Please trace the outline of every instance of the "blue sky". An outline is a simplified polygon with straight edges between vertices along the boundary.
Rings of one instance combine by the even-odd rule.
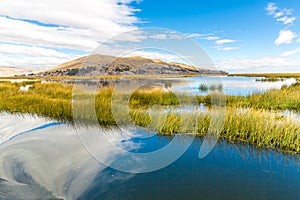
[[[171,29],[177,31],[194,40],[206,51],[219,69],[231,72],[300,72],[300,58],[300,3],[296,0],[276,1],[254,0],[229,0],[225,1],[215,0],[194,0],[176,1],[166,0],[162,1],[154,0],[133,1],[129,0],[67,0],[63,1],[53,0],[21,0],[15,1],[3,0],[0,4],[0,66],[32,67],[39,68],[48,68],[69,60],[91,53],[99,45],[111,37],[132,30],[140,30],[147,27],[158,27]]]
[[[288,13],[287,17],[296,19],[293,23],[285,24],[273,16],[268,13],[267,7],[272,1],[256,0],[233,0],[221,1],[213,0],[209,1],[203,0],[187,0],[179,3],[169,0],[161,1],[156,0],[144,1],[139,3],[135,3],[134,6],[142,10],[135,15],[140,19],[145,22],[139,26],[154,26],[170,28],[185,33],[213,34],[217,37],[234,40],[237,42],[229,43],[218,49],[214,41],[210,41],[197,37],[193,38],[205,49],[215,62],[222,60],[235,59],[260,59],[264,57],[273,57],[278,59],[283,53],[294,50],[300,47],[300,44],[295,41],[300,37],[296,36],[294,41],[289,44],[280,44],[278,45],[274,43],[278,36],[280,30],[290,30],[297,35],[300,34],[300,25],[299,21],[300,13],[300,3],[295,0],[290,0],[277,2],[273,2],[278,8],[277,12],[286,9],[291,9],[292,13]],[[300,71],[295,67],[287,65],[275,70],[286,71]],[[296,58],[300,56],[295,54],[286,59],[295,60],[300,64]],[[226,47],[233,47],[237,49],[226,51]],[[274,69],[266,69],[266,67],[262,67],[262,71],[271,71]],[[251,67],[247,67],[247,71],[251,71]],[[227,69],[230,70],[230,65]]]

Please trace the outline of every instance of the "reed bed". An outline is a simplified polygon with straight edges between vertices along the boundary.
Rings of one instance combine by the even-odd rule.
[[[72,91],[70,86],[56,83],[51,84],[46,84],[36,83],[26,92],[20,90],[20,86],[22,86],[22,83],[2,83],[0,86],[0,110],[12,113],[20,112],[21,113],[25,113],[38,114],[38,115],[57,119],[58,120],[71,120],[71,97]]]
[[[262,94],[258,93],[246,96],[227,96],[227,106],[232,106],[247,107],[259,109],[278,110],[289,110],[300,111],[300,83],[298,82],[288,87],[284,86],[279,90],[273,89],[266,92]],[[208,106],[212,105],[211,104],[211,95],[206,96],[198,96],[198,102],[201,102]]]
[[[286,80],[286,78],[279,78],[273,77],[275,78],[262,78],[254,80],[257,82],[282,82]]]
[[[219,136],[225,138],[229,141],[240,141],[256,145],[258,147],[270,148],[292,153],[300,153],[300,121],[294,117],[284,118],[279,118],[280,114],[275,112],[271,112],[264,110],[259,110],[251,108],[247,109],[235,108],[227,108],[225,118],[220,120],[220,121],[224,120],[224,126],[219,130],[214,130],[210,126],[212,120],[212,111],[205,113],[198,113],[190,114],[186,117],[179,115],[168,113],[169,120],[166,120],[164,125],[161,127],[153,127],[154,130],[161,134],[190,133],[200,136],[205,136],[209,131],[213,130],[215,137]]]
[[[300,121],[292,117],[282,117],[278,112],[267,110],[292,109],[296,110],[300,108],[300,84],[297,83],[289,87],[284,87],[280,90],[272,90],[264,94],[256,94],[245,97],[228,97],[227,102],[226,114],[224,117],[224,125],[219,132],[211,127],[211,121],[215,119],[213,114],[215,109],[213,107],[207,112],[200,112],[196,109],[191,112],[180,112],[176,111],[176,107],[180,104],[192,105],[197,106],[199,102],[203,102],[209,105],[211,100],[211,96],[199,97],[195,103],[194,98],[184,94],[175,96],[171,91],[147,91],[139,90],[131,95],[125,93],[114,94],[114,89],[110,87],[101,88],[95,95],[87,92],[77,93],[72,96],[73,86],[61,83],[33,83],[33,86],[26,92],[20,90],[21,83],[12,83],[4,82],[0,84],[0,111],[4,111],[14,113],[30,113],[63,121],[68,121],[72,123],[75,115],[77,120],[85,124],[99,123],[104,126],[109,126],[133,124],[149,129],[153,130],[159,134],[165,134],[172,135],[178,133],[195,134],[199,136],[203,136],[210,132],[217,134],[230,141],[241,141],[253,144],[259,147],[273,148],[287,152],[300,153]],[[72,109],[72,98],[76,99],[76,109]]]

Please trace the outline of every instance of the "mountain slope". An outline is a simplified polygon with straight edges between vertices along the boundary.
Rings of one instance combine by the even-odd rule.
[[[219,71],[214,71],[206,69],[199,69],[195,67],[180,63],[168,63],[162,60],[145,58],[137,56],[129,57],[117,57],[105,55],[100,55],[96,54],[93,55],[82,57],[75,60],[64,63],[58,66],[39,74],[45,76],[67,76],[82,75],[86,76],[117,75],[159,75],[164,74],[168,75],[207,74],[226,74],[225,72]]]
[[[28,74],[35,72],[37,70],[26,68],[10,67],[6,67],[0,66],[0,77],[4,77],[17,75]]]

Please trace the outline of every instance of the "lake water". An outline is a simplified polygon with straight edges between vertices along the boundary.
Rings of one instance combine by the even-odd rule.
[[[144,84],[159,84],[164,86],[166,82],[171,83],[171,89],[176,92],[185,93],[193,95],[206,95],[210,93],[210,91],[203,92],[199,90],[199,86],[203,84],[208,87],[213,86],[217,87],[221,84],[224,94],[229,95],[246,96],[255,93],[262,93],[268,90],[273,89],[280,89],[284,85],[290,86],[291,84],[296,83],[296,78],[289,78],[282,80],[284,81],[269,82],[255,81],[263,79],[262,77],[250,77],[212,76],[204,77],[189,77],[183,78],[143,79],[135,79],[130,81],[132,85],[140,86],[144,86]],[[99,81],[101,83],[100,85],[106,86],[111,85],[118,86],[121,88],[125,86],[122,84],[128,83],[127,78],[119,82],[115,80],[100,80],[96,79],[90,80],[85,79],[81,80],[76,80],[77,84],[80,84],[92,86],[99,85]],[[73,84],[75,80],[63,80],[63,82]]]
[[[299,159],[297,155],[289,155],[271,150],[258,149],[250,145],[241,143],[233,144],[220,140],[210,153],[205,158],[199,159],[199,151],[203,143],[203,139],[185,135],[176,137],[161,136],[138,129],[104,129],[100,127],[78,127],[35,116],[0,113],[0,199],[6,200],[33,199],[120,199],[124,200],[155,199],[272,199],[300,199],[300,172]],[[208,93],[199,91],[199,84],[222,86],[224,93],[228,95],[246,95],[278,88],[294,83],[296,79],[288,79],[278,82],[257,82],[258,77],[189,77],[189,78],[157,80],[157,83],[163,84],[167,81],[172,82],[172,90],[198,95],[204,95]],[[295,114],[285,110],[282,114],[287,117]],[[199,112],[206,112],[203,104]],[[194,111],[194,107],[187,107],[186,110]]]
[[[288,86],[296,82],[295,78],[288,78],[283,81],[269,82],[255,81],[258,79],[262,79],[262,77],[232,77],[228,76],[218,77],[211,76],[207,77],[195,77],[179,78],[170,78],[165,80],[172,82],[172,87],[175,91],[184,92],[189,94],[202,95],[207,95],[210,91],[205,92],[201,92],[198,87],[202,84],[206,85],[207,87],[214,86],[218,87],[218,85],[222,85],[224,94],[229,95],[240,96],[244,96],[249,95],[255,93],[261,93],[271,89],[280,89],[284,85]]]
[[[2,113],[0,117],[0,200],[27,199],[120,199],[124,200],[157,199],[198,199],[300,199],[300,169],[298,156],[285,154],[269,150],[258,149],[246,144],[233,144],[220,140],[210,154],[201,160],[198,155],[203,140],[199,138],[194,139],[183,155],[166,167],[147,173],[132,173],[116,170],[114,163],[131,165],[131,161],[135,163],[132,169],[138,166],[137,171],[149,166],[142,165],[150,160],[141,159],[129,160],[136,156],[157,150],[172,143],[175,154],[177,149],[184,149],[185,143],[190,140],[189,136],[176,139],[165,136],[150,135],[142,130],[136,130],[129,133],[123,133],[115,129],[101,129],[97,127],[76,127],[66,124],[28,115],[19,116]],[[125,151],[113,151],[112,146],[127,150]],[[109,143],[99,140],[104,135]],[[128,157],[130,153],[135,153],[133,157]],[[123,170],[124,165],[119,165]],[[163,159],[158,157],[153,159]]]

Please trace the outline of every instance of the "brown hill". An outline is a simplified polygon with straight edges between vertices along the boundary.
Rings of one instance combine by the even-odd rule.
[[[193,75],[202,74],[225,74],[225,72],[219,71],[214,71],[206,69],[199,69],[195,67],[180,63],[169,63],[161,60],[145,58],[137,56],[127,57],[117,57],[105,55],[100,55],[96,54],[93,55],[82,57],[72,61],[67,62],[39,74],[37,75],[52,76],[57,76],[61,75],[66,76],[82,75],[87,76],[115,75],[159,75],[163,74],[170,75],[195,74]]]

